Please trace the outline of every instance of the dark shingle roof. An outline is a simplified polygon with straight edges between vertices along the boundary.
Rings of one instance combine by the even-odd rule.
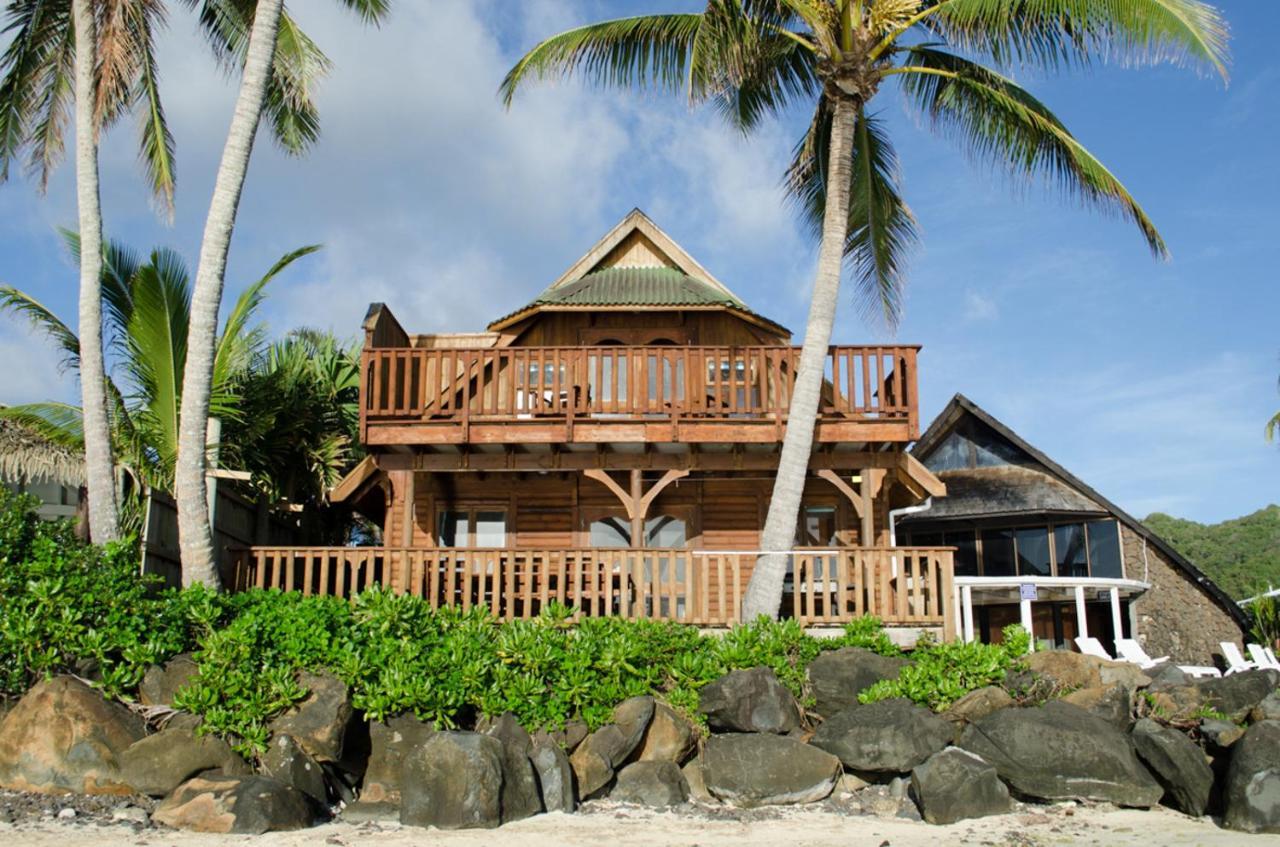
[[[691,306],[722,305],[745,309],[745,305],[736,298],[675,268],[659,267],[612,267],[596,271],[572,283],[544,291],[531,305],[634,306]]]

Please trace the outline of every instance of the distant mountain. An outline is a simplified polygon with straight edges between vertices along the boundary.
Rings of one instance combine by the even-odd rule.
[[[1155,512],[1143,521],[1148,527],[1168,542],[1234,598],[1243,599],[1269,584],[1280,587],[1280,506],[1273,504],[1247,516],[1208,525]]]

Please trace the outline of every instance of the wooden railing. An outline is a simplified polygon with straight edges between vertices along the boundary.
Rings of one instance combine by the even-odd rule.
[[[555,418],[652,418],[691,417],[784,419],[790,403],[800,351],[798,347],[603,346],[599,347],[521,347],[470,349],[390,347],[363,350],[362,422],[517,420]],[[831,347],[827,358],[820,414],[827,418],[908,422],[917,431],[915,364],[917,348],[910,346]]]
[[[236,551],[235,589],[272,588],[348,598],[374,585],[424,598],[435,608],[454,606],[464,609],[483,605],[505,620],[534,617],[552,601],[574,608],[579,615],[659,619],[706,626],[722,626],[737,623],[746,585],[757,556],[754,552],[717,552],[668,549],[580,549],[558,550],[426,548],[282,548],[255,547]],[[806,624],[839,624],[861,615],[874,615],[891,625],[943,626],[943,637],[951,637],[953,569],[951,548],[854,548],[837,550],[798,550],[789,554],[792,565],[782,612]]]

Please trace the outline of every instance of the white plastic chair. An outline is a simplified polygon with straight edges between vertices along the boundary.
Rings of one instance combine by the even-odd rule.
[[[1220,642],[1220,646],[1228,663],[1226,674],[1229,675],[1240,672],[1259,669],[1258,665],[1245,659],[1238,646],[1232,642]]]
[[[1273,666],[1280,667],[1280,662],[1271,647],[1264,647],[1264,653],[1266,654]]]
[[[1081,653],[1110,661],[1116,660],[1110,655],[1096,638],[1085,636],[1079,636],[1074,639],[1078,648]]]
[[[1280,670],[1280,663],[1277,663],[1274,655],[1268,655],[1268,650],[1260,645],[1253,643],[1246,645],[1254,664],[1263,669],[1269,669]]]
[[[1116,647],[1119,657],[1124,661],[1135,664],[1145,670],[1170,660],[1168,656],[1152,659],[1145,651],[1139,642],[1133,639],[1116,639]]]

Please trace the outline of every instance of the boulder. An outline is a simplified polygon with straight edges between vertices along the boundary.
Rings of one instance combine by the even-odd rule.
[[[120,754],[146,734],[143,720],[122,705],[108,701],[96,690],[70,676],[59,676],[38,683],[13,706],[0,725],[0,786],[14,790],[48,793],[126,794],[133,792],[121,781],[118,769]]]
[[[237,776],[212,773],[196,777],[182,784],[156,808],[151,817],[153,821],[178,829],[221,834],[261,834],[266,832],[303,829],[316,821],[316,814],[306,795],[269,777],[257,775]]]
[[[1071,651],[1061,650],[1046,650],[1033,653],[1024,658],[1025,666],[1036,676],[1052,680],[1058,687],[1066,689],[1103,688],[1119,684],[1131,690],[1149,685],[1152,680],[1135,665],[1124,662],[1115,662]]]
[[[119,757],[119,771],[121,780],[133,789],[131,793],[162,797],[169,794],[187,780],[207,770],[219,770],[230,776],[246,776],[252,774],[252,768],[224,740],[208,735],[202,736],[181,728],[166,728],[160,732],[140,739],[122,752]]]
[[[545,811],[571,813],[576,810],[576,799],[574,789],[574,772],[568,757],[559,745],[551,742],[535,739],[532,743],[530,759],[538,781],[539,791]]]
[[[1101,687],[1076,690],[1062,697],[1063,701],[1079,707],[1107,721],[1120,731],[1127,733],[1134,723],[1132,692],[1120,684],[1109,687]]]
[[[953,703],[939,716],[959,725],[971,723],[994,712],[1014,705],[1014,699],[1000,686],[987,686],[969,692]]]
[[[579,798],[585,800],[601,794],[612,780],[616,769],[622,764],[631,751],[627,749],[628,739],[616,724],[608,724],[590,734],[574,751],[570,758],[576,777]]]
[[[640,744],[655,714],[655,699],[651,696],[646,695],[629,698],[614,708],[614,722],[623,734],[625,751],[624,758],[629,756]]]
[[[926,761],[912,769],[912,789],[923,819],[932,824],[949,824],[960,820],[1002,814],[1011,811],[1013,804],[1007,788],[999,778],[995,768],[977,756],[961,749],[952,747],[935,754]]]
[[[472,732],[447,731],[433,733],[422,745],[409,752],[403,761],[400,820],[401,824],[446,829],[497,827],[502,822],[501,797],[503,778],[503,744],[494,737]]]
[[[858,693],[884,679],[897,679],[900,669],[909,662],[903,657],[887,657],[861,648],[847,647],[822,653],[808,665],[807,673],[815,704],[812,711],[825,718],[856,704]]]
[[[1225,814],[1223,822],[1226,827],[1247,832],[1280,833],[1280,721],[1267,720],[1253,725],[1233,747],[1224,785]]]
[[[698,738],[698,731],[690,721],[665,704],[657,703],[655,708],[652,719],[641,743],[637,756],[638,761],[662,761],[673,762],[678,765],[686,761],[695,750]]]
[[[1163,686],[1150,692],[1152,705],[1161,710],[1166,719],[1173,721],[1190,721],[1202,716],[1203,710],[1210,708],[1225,715],[1227,719],[1238,723],[1246,720],[1254,708],[1260,705],[1275,689],[1280,676],[1279,671],[1257,670],[1233,674],[1218,678],[1199,679],[1186,684]]]
[[[678,765],[670,761],[638,761],[623,768],[617,775],[616,782],[609,795],[611,800],[659,808],[665,808],[686,803],[689,797],[689,787]]]
[[[361,788],[360,803],[381,804],[398,807],[400,802],[402,764],[405,756],[413,750],[422,746],[435,731],[432,725],[421,721],[411,714],[403,714],[384,721],[371,722],[369,726],[371,751]]]
[[[269,727],[272,734],[287,734],[292,736],[306,752],[319,762],[341,762],[344,757],[344,746],[352,726],[354,715],[350,694],[346,685],[334,675],[326,671],[314,673],[304,671],[299,674],[299,683],[310,692],[305,699],[284,715],[272,721]]]
[[[1243,736],[1246,729],[1232,722],[1218,719],[1203,719],[1199,725],[1199,732],[1207,750],[1214,755],[1218,755],[1226,751]]]
[[[190,654],[178,654],[161,666],[155,664],[148,669],[139,685],[138,700],[144,706],[172,706],[175,695],[197,675],[198,665]]]
[[[692,800],[705,803],[713,803],[717,802],[715,797],[711,795],[706,785],[702,763],[700,759],[695,757],[686,762],[681,771],[689,788],[689,795]]]
[[[1251,710],[1249,717],[1250,721],[1255,723],[1267,720],[1280,720],[1280,692],[1273,691]]]
[[[1131,735],[1138,756],[1164,788],[1166,801],[1187,814],[1197,817],[1203,816],[1208,806],[1215,776],[1202,749],[1179,731],[1163,726],[1150,719],[1141,719],[1133,727]]]
[[[1164,663],[1148,671],[1148,676],[1152,679],[1149,688],[1154,690],[1164,686],[1185,684],[1193,681],[1194,677],[1181,670],[1178,666],[1168,663]]]
[[[811,739],[811,744],[838,757],[845,767],[860,773],[906,773],[946,747],[954,737],[952,724],[928,710],[901,697],[863,705],[855,705],[836,714],[823,723]]]
[[[530,756],[532,748],[532,740],[529,734],[518,722],[512,713],[508,712],[491,722],[485,734],[498,740],[502,745],[502,769],[501,806],[503,823],[519,820],[537,814],[542,811],[538,780]]]
[[[325,774],[321,766],[288,734],[274,736],[267,750],[260,759],[265,772],[278,781],[305,794],[317,803],[323,805],[328,801]]]
[[[708,684],[700,692],[699,711],[708,717],[708,722],[713,730],[750,733],[767,732],[784,734],[800,728],[800,708],[794,696],[777,678],[772,669],[765,667],[757,667],[747,670],[735,670]]]
[[[1005,709],[982,718],[964,730],[959,745],[995,766],[1001,778],[1022,796],[1046,800],[1081,799],[1108,801],[1120,806],[1149,807],[1159,802],[1164,789],[1138,760],[1128,737],[1104,720],[1068,703],[1053,700],[1041,707]]]
[[[708,739],[702,754],[702,771],[706,789],[717,799],[740,807],[817,802],[830,794],[841,774],[841,761],[829,753],[794,739],[769,733],[715,735]]]

